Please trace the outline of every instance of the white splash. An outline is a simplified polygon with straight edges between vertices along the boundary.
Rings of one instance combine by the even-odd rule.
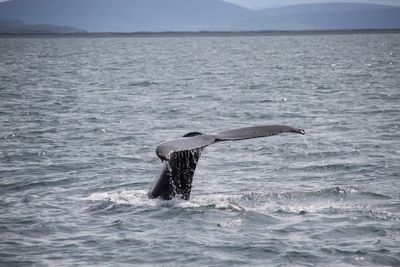
[[[299,214],[304,213],[320,213],[328,212],[332,210],[351,211],[357,210],[361,212],[371,210],[371,207],[362,202],[356,201],[349,201],[338,199],[311,197],[309,198],[302,196],[287,199],[272,195],[265,195],[261,194],[259,198],[248,199],[245,195],[222,195],[224,194],[194,196],[188,201],[180,199],[174,199],[166,201],[159,199],[149,199],[145,190],[128,190],[119,192],[96,192],[87,197],[85,200],[109,202],[128,205],[146,207],[167,207],[188,209],[205,208],[224,210],[235,212],[241,212],[250,211],[262,214],[268,215],[279,212]]]
[[[234,200],[240,199],[240,195],[210,195],[193,197],[188,201],[176,198],[168,201],[157,199],[149,199],[146,191],[142,190],[126,190],[128,191],[116,192],[96,192],[87,197],[86,200],[95,201],[111,202],[118,204],[123,204],[137,206],[154,206],[169,207],[192,208],[210,207],[218,209],[223,209],[235,211],[241,211],[245,209]]]
[[[140,206],[147,205],[155,206],[155,202],[149,201],[147,194],[147,192],[143,190],[128,190],[130,191],[114,192],[100,192],[92,193],[88,198],[87,196],[87,200],[94,201],[98,201],[111,202],[119,204],[123,204],[136,205]]]

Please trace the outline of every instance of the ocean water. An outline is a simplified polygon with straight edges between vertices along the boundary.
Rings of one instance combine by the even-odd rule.
[[[400,266],[400,34],[348,34],[344,35],[238,37],[100,38],[0,38],[0,266]],[[306,136],[286,134],[272,137],[216,144],[206,148],[197,166],[190,200],[148,200],[147,191],[163,166],[155,153],[157,144],[192,131],[208,133],[261,124],[286,124],[306,129]]]

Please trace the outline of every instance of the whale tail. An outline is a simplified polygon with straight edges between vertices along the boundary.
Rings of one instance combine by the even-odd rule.
[[[164,142],[159,145],[156,150],[157,157],[166,162],[161,173],[154,182],[148,194],[149,198],[155,198],[159,197],[166,200],[176,197],[188,200],[190,196],[193,178],[196,167],[202,151],[205,147],[216,142],[240,140],[270,136],[282,133],[294,133],[305,134],[305,130],[283,125],[267,125],[263,126],[257,126],[241,128],[222,132],[214,134],[204,134],[197,132],[192,132],[187,134],[183,137]]]
[[[195,170],[201,154],[201,149],[195,149],[191,150],[181,151],[172,153],[169,160],[165,163],[161,173],[154,183],[148,194],[150,198],[155,198],[160,197],[163,199],[168,200],[176,197],[188,200],[190,197],[192,183]]]

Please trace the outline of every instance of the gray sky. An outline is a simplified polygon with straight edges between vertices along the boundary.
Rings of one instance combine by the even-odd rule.
[[[252,8],[269,7],[273,7],[287,5],[293,5],[305,3],[318,3],[337,2],[368,3],[378,4],[395,5],[400,6],[400,0],[344,0],[225,0],[223,1],[234,3],[245,7]]]

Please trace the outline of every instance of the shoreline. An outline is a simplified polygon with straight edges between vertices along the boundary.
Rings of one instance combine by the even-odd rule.
[[[60,38],[79,37],[83,38],[114,37],[241,37],[264,36],[274,36],[319,35],[331,35],[354,34],[377,34],[400,33],[400,28],[396,29],[355,29],[333,30],[304,30],[292,31],[280,30],[252,31],[176,31],[154,32],[95,32],[73,33],[0,33],[0,38],[15,38],[22,37],[39,38],[43,37],[47,38],[51,37]]]

